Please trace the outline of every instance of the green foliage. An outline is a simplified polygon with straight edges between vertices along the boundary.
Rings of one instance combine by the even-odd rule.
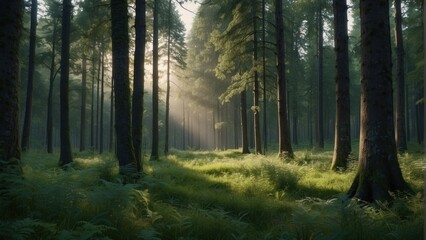
[[[423,235],[423,168],[422,153],[407,153],[399,157],[404,176],[418,195],[411,197],[395,198],[392,204],[377,207],[361,205],[349,199],[344,195],[353,180],[356,170],[355,166],[343,174],[328,170],[333,152],[329,151],[296,151],[294,159],[286,162],[274,155],[243,155],[235,150],[218,152],[172,151],[168,157],[156,162],[145,162],[146,176],[133,184],[123,184],[119,176],[117,163],[108,155],[97,156],[90,153],[79,153],[75,158],[75,163],[66,172],[56,167],[56,156],[33,152],[24,155],[23,177],[5,173],[0,174],[1,185],[9,188],[0,188],[0,238],[13,239],[303,239],[420,239]]]

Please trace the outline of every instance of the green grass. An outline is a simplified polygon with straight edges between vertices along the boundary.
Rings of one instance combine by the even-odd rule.
[[[294,160],[282,161],[273,153],[266,155],[242,155],[237,151],[172,151],[170,155],[157,161],[144,163],[146,176],[132,184],[124,184],[118,173],[118,165],[111,154],[95,155],[89,152],[75,154],[75,163],[66,172],[57,167],[58,156],[34,151],[23,155],[24,178],[0,174],[0,180],[3,186],[14,186],[8,189],[0,188],[0,239],[219,239],[422,239],[423,235],[423,152],[416,151],[402,155],[399,159],[405,178],[417,194],[413,197],[395,200],[391,206],[384,206],[380,209],[358,205],[344,196],[355,175],[356,162],[351,163],[350,169],[343,173],[337,173],[329,170],[333,151],[324,151],[297,149]]]

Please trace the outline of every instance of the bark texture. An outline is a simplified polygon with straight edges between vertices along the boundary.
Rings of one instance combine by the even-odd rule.
[[[240,93],[240,107],[241,123],[242,149],[242,153],[244,154],[248,154],[250,153],[249,149],[247,127],[248,123],[247,118],[247,108],[246,91],[244,91]]]
[[[361,18],[361,52],[362,70],[361,87],[361,125],[360,134],[359,167],[357,175],[348,193],[350,197],[354,197],[367,202],[386,201],[391,199],[390,192],[409,192],[411,191],[404,180],[399,166],[394,135],[393,107],[392,90],[392,72],[390,36],[389,15],[389,9],[388,0],[381,0],[375,1],[365,0],[361,0],[360,4]]]
[[[335,67],[336,71],[336,76],[335,80],[336,86],[336,111],[335,134],[334,154],[331,169],[333,170],[346,169],[349,156],[351,152],[350,120],[350,106],[349,83],[349,68],[348,45],[347,14],[347,5],[346,0],[334,0],[333,3],[334,16],[335,40],[336,63]]]
[[[283,6],[282,4],[282,0],[275,0],[276,41],[277,55],[277,73],[278,77],[277,79],[278,91],[277,95],[278,107],[278,120],[279,142],[279,156],[285,158],[293,158],[294,154],[292,148],[290,138],[290,132],[289,127],[287,105],[286,90],[285,67],[285,59],[284,36],[283,16],[282,11]]]
[[[133,174],[137,171],[133,147],[131,129],[130,95],[129,70],[129,44],[128,27],[127,0],[111,0],[111,13],[112,35],[113,70],[115,105],[115,123],[117,155],[120,169],[120,174],[125,175]]]
[[[19,50],[22,24],[23,8],[24,4],[22,0],[17,1],[2,1],[0,8],[0,97],[0,172],[5,170],[6,165],[10,165],[15,166],[18,171],[21,172],[20,161],[19,132]]]

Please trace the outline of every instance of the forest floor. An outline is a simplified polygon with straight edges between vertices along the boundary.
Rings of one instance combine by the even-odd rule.
[[[266,155],[241,155],[238,150],[218,151],[172,151],[170,155],[155,162],[144,161],[145,175],[131,184],[124,184],[118,173],[117,163],[111,154],[96,155],[89,152],[75,153],[73,166],[65,171],[57,168],[58,154],[49,155],[36,150],[23,155],[24,178],[0,174],[2,183],[14,187],[5,192],[0,187],[0,239],[423,239],[424,206],[423,186],[423,152],[419,150],[400,155],[399,160],[405,179],[415,191],[416,196],[395,199],[391,205],[369,206],[358,204],[346,198],[345,193],[351,185],[356,169],[355,159],[347,172],[337,173],[329,170],[333,152],[329,149],[324,151],[296,149],[294,160],[282,161],[273,153]]]

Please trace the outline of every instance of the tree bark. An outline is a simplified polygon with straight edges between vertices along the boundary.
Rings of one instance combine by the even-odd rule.
[[[105,50],[103,46],[102,47],[102,51],[101,64],[102,68],[101,81],[101,86],[100,99],[101,97],[100,104],[100,118],[99,129],[100,133],[99,138],[99,153],[101,154],[103,153],[104,137],[104,112],[104,90],[105,70],[105,65],[104,60]]]
[[[71,20],[71,0],[63,0],[62,32],[61,62],[61,70],[60,93],[60,153],[59,166],[63,166],[72,162],[73,161],[72,156],[70,139],[69,106],[69,62],[70,42]]]
[[[159,98],[158,93],[159,95],[158,82],[159,78],[158,67],[159,52],[158,33],[159,29],[158,28],[158,20],[159,16],[158,15],[159,1],[154,1],[153,18],[154,21],[153,26],[153,76],[152,107],[152,116],[153,114],[152,123],[152,144],[151,155],[150,160],[159,160],[159,155],[158,151],[159,147],[159,126],[158,122],[159,118],[158,119],[159,105]]]
[[[166,102],[165,123],[165,143],[164,154],[168,156],[169,148],[169,126],[170,96],[170,72],[171,44],[170,46],[171,38],[171,19],[172,9],[171,0],[169,0],[169,6],[168,23],[167,44],[167,73],[166,94]]]
[[[32,0],[31,7],[31,16],[30,37],[28,71],[27,91],[26,100],[26,104],[22,137],[21,147],[23,152],[30,148],[29,147],[30,134],[31,130],[32,105],[32,100],[34,80],[35,64],[35,56],[36,40],[37,18],[37,9],[38,7],[37,0]]]
[[[80,151],[84,151],[85,150],[85,146],[86,126],[86,78],[86,68],[87,62],[85,54],[83,52],[82,61],[82,85],[81,92],[82,96],[81,105],[81,113],[80,132]]]
[[[256,70],[258,63],[258,48],[257,25],[257,5],[255,0],[252,3],[253,10],[252,8],[253,14],[253,67],[255,68],[254,73],[254,77],[253,98],[254,102],[253,107],[254,129],[255,151],[256,154],[262,154],[261,136],[260,131],[260,119],[259,115],[260,111],[259,98],[259,82],[258,71]]]
[[[405,91],[404,56],[404,51],[402,31],[402,21],[401,4],[401,0],[394,0],[395,16],[395,40],[397,56],[396,70],[397,72],[397,89],[396,112],[396,137],[395,135],[396,141],[397,149],[399,153],[404,153],[407,149],[406,135],[405,116]]]
[[[389,4],[388,0],[371,1],[367,0],[361,0],[360,4],[361,18],[361,70],[362,74],[361,83],[361,127],[360,134],[359,167],[357,175],[348,193],[349,197],[354,197],[367,202],[386,201],[391,200],[390,192],[411,192],[402,175],[399,165],[397,155],[394,132],[392,86],[392,70],[389,21]]]
[[[132,123],[133,143],[135,154],[137,169],[139,172],[143,171],[141,147],[142,147],[143,115],[143,108],[144,86],[144,76],[145,50],[146,28],[145,20],[146,10],[145,0],[136,0],[136,18],[135,22],[136,34],[135,46],[134,63],[134,74],[132,106]]]
[[[282,158],[293,158],[294,156],[290,140],[290,135],[288,119],[286,88],[285,65],[285,58],[284,35],[284,31],[282,10],[283,6],[282,4],[282,0],[275,0],[276,41],[277,63],[277,89],[278,121],[279,145],[279,156]]]
[[[335,79],[336,85],[336,111],[335,136],[334,153],[331,168],[333,170],[346,169],[349,156],[351,152],[350,118],[350,106],[349,83],[349,68],[348,45],[347,14],[347,5],[346,0],[333,0],[334,20],[335,40],[336,63],[335,67],[336,71],[336,75]]]
[[[324,128],[323,117],[324,119],[323,112],[323,25],[322,6],[323,5],[319,4],[318,15],[318,107],[317,118],[318,116],[317,123],[317,147],[321,149],[325,148],[324,147]]]
[[[248,127],[247,112],[247,107],[246,92],[244,89],[244,91],[240,93],[240,107],[241,123],[241,127],[242,147],[242,154],[248,154],[250,153],[249,149],[248,136],[247,125]]]
[[[263,135],[264,149],[264,153],[266,154],[268,146],[268,141],[267,120],[267,102],[266,81],[266,20],[266,5],[265,0],[262,0],[262,59],[263,81]]]
[[[115,96],[115,126],[117,141],[117,154],[120,170],[120,174],[125,175],[136,173],[137,171],[132,140],[131,127],[130,95],[129,70],[129,44],[128,25],[127,0],[111,0],[112,51],[113,63],[113,73]]]
[[[49,85],[48,101],[46,134],[47,150],[48,153],[53,153],[53,92],[54,82],[56,75],[56,73],[61,69],[58,69],[58,71],[55,70],[56,54],[57,22],[55,21],[54,21],[52,37],[52,43],[51,62],[50,66]]]
[[[17,175],[22,172],[20,164],[19,127],[19,88],[20,84],[19,79],[19,53],[24,3],[22,0],[17,1],[2,1],[0,9],[0,97],[0,161],[0,172],[6,171],[6,166],[11,166],[15,167]]]
[[[90,147],[93,152],[95,149],[95,135],[94,116],[94,99],[95,79],[96,67],[95,62],[96,56],[95,52],[96,46],[96,41],[93,42],[92,63],[92,76],[91,95],[91,117],[90,124],[91,128],[90,137]]]
[[[111,79],[111,84],[110,103],[110,129],[109,136],[110,134],[109,143],[109,150],[111,153],[114,149],[114,81],[115,80]]]

